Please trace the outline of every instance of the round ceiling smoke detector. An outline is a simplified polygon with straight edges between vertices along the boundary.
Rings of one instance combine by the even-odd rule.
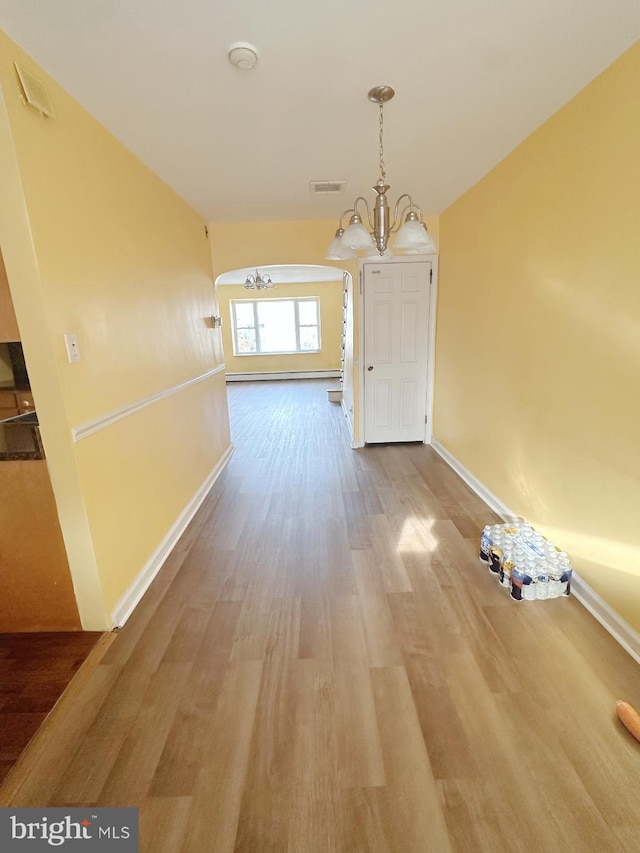
[[[228,58],[231,64],[240,69],[245,70],[252,69],[257,63],[258,57],[256,48],[251,44],[243,42],[238,42],[231,45],[228,50]]]

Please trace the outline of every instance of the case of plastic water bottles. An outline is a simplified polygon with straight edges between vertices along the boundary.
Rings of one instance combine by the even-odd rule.
[[[497,577],[501,585],[510,589],[511,597],[517,600],[531,600],[555,598],[570,594],[572,569],[568,556],[525,522],[515,521],[510,523],[485,526],[481,538],[479,558]]]

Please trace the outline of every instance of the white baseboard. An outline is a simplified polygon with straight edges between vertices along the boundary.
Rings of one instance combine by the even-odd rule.
[[[222,457],[191,499],[172,527],[157,547],[145,565],[117,604],[111,614],[112,628],[122,627],[137,605],[175,546],[186,528],[203,502],[209,491],[224,469],[235,449],[231,442]]]
[[[318,370],[316,371],[290,371],[276,372],[236,373],[226,373],[226,382],[247,381],[282,380],[299,379],[341,378],[341,370]]]
[[[575,597],[597,620],[618,643],[640,664],[640,634],[628,623],[597,593],[574,571],[572,575],[571,592]],[[473,474],[435,439],[431,443],[432,447],[484,502],[506,522],[518,517],[477,479]]]
[[[640,634],[628,623],[578,575],[573,571],[571,586],[571,592],[582,605],[594,616],[607,631],[636,661],[640,664]]]
[[[431,446],[465,482],[490,508],[502,518],[507,521],[517,518],[517,514],[513,513],[500,499],[491,492],[466,468],[448,451],[436,440],[432,438]]]

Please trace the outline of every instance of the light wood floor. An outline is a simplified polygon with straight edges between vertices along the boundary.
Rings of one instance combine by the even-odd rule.
[[[427,853],[495,851],[639,851],[640,847],[640,747],[614,719],[615,699],[623,698],[640,707],[639,668],[574,599],[515,603],[477,560],[479,531],[493,516],[431,449],[417,444],[350,450],[340,408],[327,402],[324,382],[232,384],[229,389],[236,454],[126,627],[95,653],[92,667],[82,669],[1,791],[1,805],[123,805],[140,807],[142,851],[301,853]]]

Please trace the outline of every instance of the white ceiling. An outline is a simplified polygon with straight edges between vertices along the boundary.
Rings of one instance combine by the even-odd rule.
[[[393,3],[374,0],[173,0],[0,0],[0,26],[94,115],[209,221],[337,217],[356,195],[368,195],[378,175],[378,108],[365,97],[371,86],[390,84],[397,95],[385,108],[385,157],[391,200],[410,191],[426,213],[439,213],[640,37],[639,0],[397,0]],[[260,60],[253,71],[241,71],[228,64],[227,47],[237,40],[256,44]],[[349,180],[342,196],[313,196],[309,190],[309,180]]]

